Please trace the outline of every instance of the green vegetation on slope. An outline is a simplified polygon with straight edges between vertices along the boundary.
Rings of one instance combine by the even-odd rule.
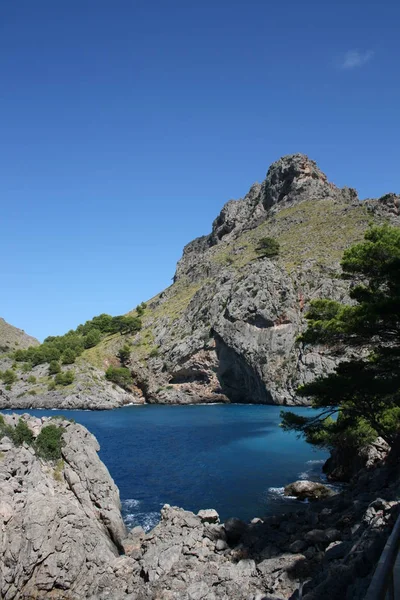
[[[64,364],[72,364],[78,356],[80,356],[84,350],[94,347],[107,335],[118,333],[122,335],[131,334],[141,329],[142,324],[139,317],[129,316],[122,316],[112,317],[106,314],[102,314],[93,318],[82,325],[79,325],[76,330],[71,330],[63,336],[53,336],[47,337],[41,345],[37,347],[31,347],[25,350],[20,349],[15,352],[14,357],[17,362],[25,362],[33,366],[44,363],[50,363],[49,373],[52,374],[58,372],[57,365],[60,360]]]
[[[162,320],[169,327],[182,316],[196,293],[208,280],[198,281],[194,283],[186,278],[182,278],[172,285],[165,291],[151,299],[145,304],[143,303],[127,316],[134,317],[140,314],[142,322],[141,330],[131,335],[127,335],[126,339],[131,343],[131,352],[137,360],[143,363],[150,358],[158,356],[159,350],[155,343],[152,328],[153,323]],[[82,358],[98,368],[106,369],[118,357],[121,348],[120,337],[114,335],[103,339],[96,347],[84,351]],[[140,313],[140,307],[145,308],[144,312]]]
[[[313,398],[313,408],[322,409],[318,417],[301,417],[292,413],[282,413],[284,429],[300,431],[310,443],[323,447],[345,449],[356,449],[380,436],[390,445],[395,442],[400,430],[400,229],[387,226],[369,228],[365,235],[365,241],[352,247],[345,252],[342,260],[343,276],[355,280],[358,284],[349,291],[355,305],[346,305],[330,300],[318,300],[313,302],[307,316],[310,325],[301,338],[304,343],[323,343],[329,346],[345,348],[351,347],[355,350],[354,358],[342,360],[331,375],[322,376],[300,388],[300,394]],[[338,414],[336,421],[329,417]]]
[[[346,204],[335,203],[330,199],[304,201],[291,207],[282,209],[254,229],[243,233],[233,240],[214,247],[210,253],[213,263],[231,265],[239,269],[244,267],[259,256],[257,249],[262,239],[266,237],[274,238],[279,244],[279,262],[290,272],[297,267],[311,259],[318,265],[328,265],[339,261],[345,249],[354,243],[361,240],[371,218],[366,209],[358,205],[354,206]]]
[[[361,240],[371,218],[366,209],[358,205],[353,206],[346,203],[336,203],[329,199],[305,201],[288,208],[282,209],[255,228],[244,232],[234,239],[227,242],[222,242],[206,251],[205,257],[199,255],[199,262],[205,259],[216,265],[227,265],[240,271],[253,261],[260,258],[260,248],[263,239],[272,239],[279,254],[275,259],[290,272],[310,259],[318,266],[330,265],[339,262],[344,250],[354,243]],[[192,282],[189,277],[181,277],[162,293],[148,301],[141,331],[127,338],[132,342],[131,352],[137,360],[143,363],[158,352],[153,335],[153,322],[162,320],[170,328],[184,313],[196,293],[210,282],[209,278]],[[118,336],[108,336],[95,347],[85,351],[82,357],[97,367],[105,369],[115,358],[120,348]],[[137,308],[128,315],[138,316]]]

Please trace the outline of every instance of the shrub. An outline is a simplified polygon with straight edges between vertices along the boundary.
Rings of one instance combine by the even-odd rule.
[[[87,349],[95,346],[100,342],[101,338],[101,331],[95,328],[92,328],[87,334],[84,338],[84,345],[85,349]]]
[[[131,351],[129,346],[126,343],[119,351],[117,355],[122,365],[125,365],[128,360],[129,360]]]
[[[149,357],[155,357],[159,356],[159,349],[155,347],[156,348],[153,348],[149,354]]]
[[[27,382],[31,384],[37,383],[36,382],[36,377],[33,375],[32,375],[28,377]]]
[[[57,373],[55,377],[55,382],[56,384],[66,386],[72,384],[75,378],[74,373],[72,370],[68,370],[68,371]]]
[[[25,441],[29,445],[31,445],[34,439],[33,433],[24,420],[20,418],[16,427],[12,429],[10,427],[10,433],[12,437],[13,442],[17,445],[22,445]]]
[[[25,373],[30,372],[32,369],[32,364],[28,362],[27,362],[22,365],[22,372]]]
[[[48,387],[48,391],[52,391],[56,388],[56,384],[53,380],[49,382]]]
[[[63,353],[61,357],[61,363],[65,365],[72,364],[75,362],[76,356],[75,352],[70,348],[67,348]]]
[[[42,428],[36,440],[35,447],[38,456],[48,460],[57,460],[62,458],[61,450],[63,443],[62,437],[64,429],[51,424]]]
[[[52,360],[49,365],[48,372],[49,375],[60,373],[61,369],[59,362],[55,360]]]
[[[1,373],[1,378],[6,385],[11,385],[16,382],[18,378],[14,371],[13,371],[9,369]]]
[[[105,374],[106,379],[115,383],[124,389],[129,390],[132,383],[132,379],[130,371],[128,368],[124,367],[117,368],[117,367],[110,366],[107,370]]]
[[[261,257],[265,257],[270,258],[279,255],[280,247],[279,242],[273,238],[269,237],[264,237],[259,240],[256,251]]]

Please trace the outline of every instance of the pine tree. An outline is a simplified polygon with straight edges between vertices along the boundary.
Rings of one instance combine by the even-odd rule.
[[[321,343],[351,352],[350,357],[342,360],[332,374],[320,377],[299,389],[300,395],[311,397],[313,408],[322,409],[317,417],[302,417],[289,412],[282,414],[282,427],[287,430],[295,430],[303,434],[310,443],[331,448],[346,443],[355,446],[361,446],[380,435],[391,446],[399,433],[400,421],[400,229],[386,226],[370,228],[365,235],[365,241],[352,247],[345,252],[341,264],[344,278],[350,278],[355,282],[349,294],[354,305],[346,305],[330,300],[317,300],[312,302],[307,317],[309,323],[308,328],[301,338],[302,343]]]

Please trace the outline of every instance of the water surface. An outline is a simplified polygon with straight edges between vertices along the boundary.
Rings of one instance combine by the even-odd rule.
[[[300,477],[317,478],[327,454],[322,451],[316,451],[293,433],[285,433],[279,427],[281,407],[260,405],[169,406],[146,405],[126,407],[111,411],[29,410],[30,414],[37,416],[62,414],[86,426],[97,438],[101,447],[100,454],[120,490],[124,518],[129,526],[140,524],[148,529],[158,521],[160,508],[166,503],[197,512],[200,508],[215,508],[223,519],[233,516],[248,520],[254,517],[296,508],[297,501],[282,498],[282,487]],[[299,414],[310,414],[310,409],[298,408],[292,410]]]

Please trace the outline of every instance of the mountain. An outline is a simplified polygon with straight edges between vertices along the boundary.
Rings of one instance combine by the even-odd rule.
[[[4,319],[0,317],[0,354],[1,354],[16,350],[20,348],[23,349],[27,348],[31,346],[36,346],[40,344],[38,340],[28,335],[22,330],[15,327],[7,323]]]
[[[289,405],[305,403],[295,393],[299,385],[332,370],[340,357],[324,347],[309,347],[296,341],[306,325],[305,314],[311,299],[323,297],[347,301],[350,282],[340,280],[340,260],[344,250],[362,239],[369,224],[390,223],[400,227],[400,197],[392,193],[360,202],[354,189],[336,187],[311,159],[301,153],[283,157],[271,165],[263,182],[254,184],[244,198],[227,202],[213,223],[211,233],[189,243],[184,249],[171,286],[128,315],[141,317],[142,327],[139,332],[126,335],[115,334],[106,336],[100,343],[84,352],[75,365],[75,384],[48,393],[45,366],[36,367],[42,383],[35,388],[33,398],[23,376],[0,401],[2,407],[46,406],[96,408],[111,408],[129,402],[172,403],[213,402],[245,402]],[[105,380],[104,372],[110,365],[119,366],[118,352],[128,342],[130,354],[124,362],[132,374],[131,392],[127,392]],[[268,257],[258,248],[271,242],[280,246],[278,255]]]

